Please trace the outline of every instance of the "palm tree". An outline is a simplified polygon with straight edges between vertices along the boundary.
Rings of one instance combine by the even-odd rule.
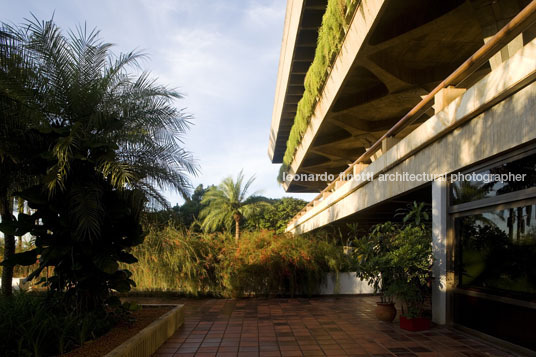
[[[235,239],[238,243],[240,235],[240,223],[241,219],[250,217],[263,207],[269,206],[268,202],[258,201],[253,195],[247,196],[248,190],[255,179],[254,175],[244,183],[244,177],[242,169],[237,176],[236,181],[231,177],[227,177],[217,186],[211,187],[202,199],[201,203],[207,206],[201,211],[200,216],[203,220],[201,226],[204,231],[214,231],[223,226],[230,229],[234,221],[235,226]]]
[[[42,22],[35,19],[23,26],[13,27],[4,24],[0,30],[3,37],[0,54],[0,103],[17,102],[16,109],[0,105],[0,129],[6,129],[1,138],[13,135],[13,126],[5,123],[14,123],[38,137],[42,144],[29,165],[37,172],[40,184],[53,196],[77,188],[69,196],[72,208],[65,219],[74,223],[73,234],[92,239],[99,237],[101,224],[105,220],[102,198],[94,189],[95,179],[92,174],[80,175],[81,172],[94,172],[117,190],[140,191],[151,205],[169,206],[161,192],[162,188],[176,190],[184,197],[189,197],[191,186],[188,176],[197,174],[197,166],[190,153],[181,146],[182,139],[190,124],[190,116],[174,106],[174,100],[182,98],[178,92],[157,84],[146,71],[136,76],[130,73],[131,69],[139,69],[139,61],[145,54],[134,52],[112,56],[110,52],[111,44],[101,41],[97,30],[88,31],[83,26],[65,36],[52,20]],[[0,143],[0,158],[11,165],[9,179],[0,189],[8,187],[11,191],[3,190],[0,194],[10,196],[16,175],[28,178],[35,177],[24,171],[13,149]],[[11,53],[24,53],[24,66],[5,66],[19,59]],[[33,147],[16,136],[14,142],[29,150]]]

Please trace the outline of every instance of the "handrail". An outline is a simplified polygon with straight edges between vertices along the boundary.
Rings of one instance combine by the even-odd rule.
[[[334,180],[330,183],[294,217],[291,220],[288,225],[292,224],[296,220],[328,192],[334,188],[336,183],[349,176],[355,166],[371,158],[382,146],[382,142],[386,139],[393,136],[422,116],[426,111],[432,107],[435,95],[441,90],[450,86],[457,86],[486,63],[493,56],[517,36],[533,24],[536,20],[536,0],[534,0],[522,10],[516,16],[452,73],[429,93],[413,108],[383,135],[342,173]]]

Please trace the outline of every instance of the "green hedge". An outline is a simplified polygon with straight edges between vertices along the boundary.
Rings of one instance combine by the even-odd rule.
[[[314,59],[306,74],[304,84],[305,90],[301,99],[298,104],[295,119],[288,138],[286,150],[278,179],[282,183],[282,176],[294,158],[295,152],[307,128],[322,89],[329,74],[330,68],[336,56],[340,51],[347,27],[351,18],[357,7],[359,0],[329,0],[318,33],[318,40]]]

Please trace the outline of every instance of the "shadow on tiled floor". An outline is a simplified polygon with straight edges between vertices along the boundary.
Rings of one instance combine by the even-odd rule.
[[[373,313],[376,297],[368,297],[351,296],[347,297],[329,297],[305,299],[251,299],[237,300],[215,299],[191,300],[172,300],[186,305],[186,315],[185,324],[154,355],[159,357],[186,356],[471,356],[507,356],[512,354],[477,338],[449,328],[435,327],[428,331],[417,333],[400,330],[397,322],[387,323],[377,321]],[[170,300],[139,298],[140,303],[170,302]]]

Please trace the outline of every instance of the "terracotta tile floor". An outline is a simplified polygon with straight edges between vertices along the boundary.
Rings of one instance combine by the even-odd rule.
[[[303,299],[257,299],[227,300],[223,299],[175,300],[186,305],[186,313],[185,324],[154,355],[159,357],[196,356],[471,356],[509,356],[514,355],[480,339],[449,328],[435,327],[428,331],[418,333],[401,330],[397,322],[387,323],[377,321],[373,314],[376,298],[352,296]],[[140,299],[140,302],[158,302],[153,299]]]

